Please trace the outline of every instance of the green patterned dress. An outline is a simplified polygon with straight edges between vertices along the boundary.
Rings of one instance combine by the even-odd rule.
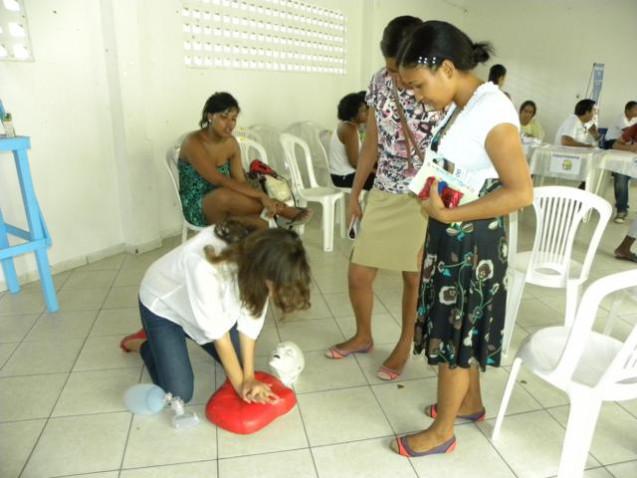
[[[179,189],[184,218],[190,223],[194,225],[204,227],[208,225],[203,210],[203,198],[210,192],[219,187],[211,183],[201,176],[190,163],[179,159],[178,163],[179,179]],[[217,167],[218,172],[230,178],[230,167],[229,162]]]

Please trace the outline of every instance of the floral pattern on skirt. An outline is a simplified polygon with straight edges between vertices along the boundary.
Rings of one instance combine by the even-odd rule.
[[[499,366],[506,304],[506,278],[508,247],[502,218],[497,218],[452,224],[446,224],[430,219],[425,242],[425,255],[423,259],[414,342],[416,355],[424,352],[430,364],[446,363],[451,367],[459,366],[466,368],[477,364],[484,370],[487,365]]]

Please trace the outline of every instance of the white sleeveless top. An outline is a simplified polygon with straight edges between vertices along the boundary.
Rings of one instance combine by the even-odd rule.
[[[352,167],[348,159],[345,146],[338,137],[337,129],[332,134],[330,141],[328,156],[329,160],[329,166],[330,174],[340,176],[344,176],[352,174],[356,172],[355,168]],[[359,150],[360,148],[360,141],[359,143]]]

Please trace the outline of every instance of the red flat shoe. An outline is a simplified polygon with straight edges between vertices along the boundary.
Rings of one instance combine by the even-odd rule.
[[[408,443],[407,436],[396,437],[395,446],[391,447],[394,451],[402,456],[409,457],[420,457],[429,455],[450,453],[454,451],[456,447],[456,439],[455,435],[451,438],[442,444],[422,452],[417,452],[410,447]]]
[[[123,338],[120,342],[120,347],[124,352],[129,353],[133,351],[127,347],[126,343],[131,340],[146,340],[147,336],[143,328],[138,331]]]
[[[459,415],[455,418],[465,420],[473,422],[481,422],[485,420],[486,414],[486,410],[484,407],[482,411],[469,415]],[[426,415],[434,419],[438,416],[437,408],[437,404],[433,404],[425,407],[425,415]]]

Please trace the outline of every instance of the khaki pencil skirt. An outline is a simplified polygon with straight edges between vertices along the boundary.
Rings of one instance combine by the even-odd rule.
[[[427,227],[427,218],[421,211],[420,201],[415,196],[404,194],[394,194],[372,189],[367,196],[367,202],[361,223],[358,237],[354,243],[351,258],[352,263],[370,267],[400,271],[409,271],[414,272],[420,270],[420,264],[418,260],[419,252],[423,246]]]

